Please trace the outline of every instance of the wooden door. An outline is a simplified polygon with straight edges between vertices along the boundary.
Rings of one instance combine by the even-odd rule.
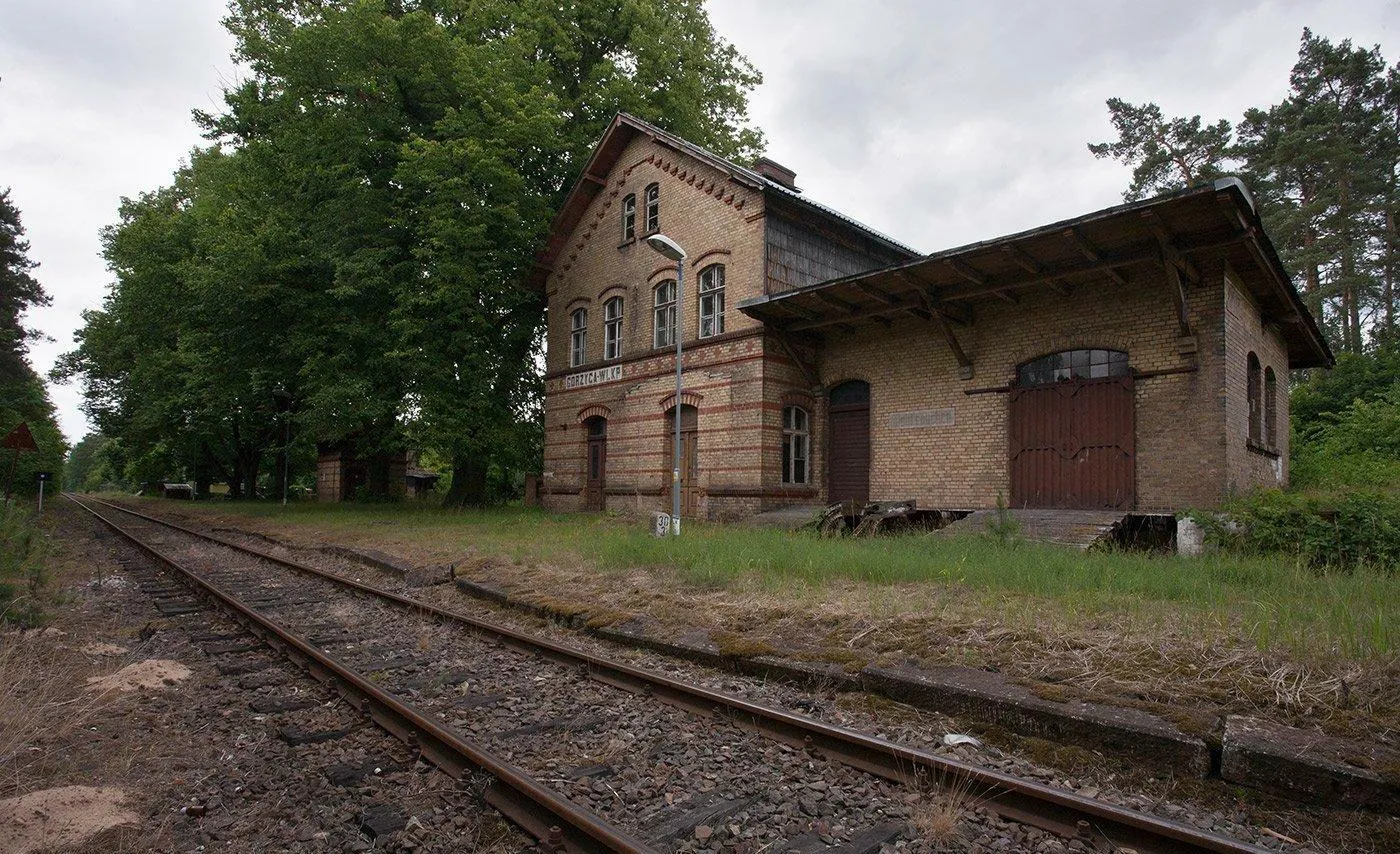
[[[681,408],[681,459],[680,463],[681,499],[681,514],[683,518],[695,518],[698,512],[700,492],[698,472],[698,412],[694,406],[683,404]],[[670,474],[674,464],[674,451],[675,425],[673,408],[666,419],[665,470]],[[668,476],[665,480],[665,496],[669,499],[671,492],[671,480]]]
[[[869,501],[869,483],[871,452],[870,433],[870,397],[868,384],[862,381],[849,381],[831,389],[828,411],[829,452],[827,458],[829,502],[851,501],[861,507]]]
[[[585,425],[587,432],[586,446],[584,502],[584,510],[602,511],[605,507],[606,466],[607,450],[606,419],[596,416],[586,420]]]
[[[1013,506],[1088,509],[1131,509],[1135,502],[1135,423],[1133,378],[1130,374],[1100,379],[1073,379],[1011,390],[1009,404],[1009,467]]]

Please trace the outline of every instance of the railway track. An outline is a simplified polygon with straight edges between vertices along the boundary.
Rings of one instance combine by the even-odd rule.
[[[620,663],[486,620],[459,614],[111,503],[68,497],[187,582],[414,750],[453,776],[486,775],[485,800],[555,852],[658,852],[682,850],[757,852],[876,852],[900,839],[907,852],[1001,848],[1014,851],[1263,852],[1265,848],[831,725]],[[964,830],[938,838],[939,816],[952,808]]]

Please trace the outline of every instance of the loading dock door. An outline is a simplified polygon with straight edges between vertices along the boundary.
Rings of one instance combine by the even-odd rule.
[[[1088,509],[1131,509],[1135,503],[1134,394],[1132,374],[1093,379],[1072,378],[1043,385],[1015,388],[1010,392],[1009,421],[1010,480],[1013,506]]]
[[[828,411],[829,436],[828,473],[829,502],[853,501],[859,506],[868,502],[871,452],[870,437],[870,398],[869,385],[862,381],[849,381],[831,389]]]

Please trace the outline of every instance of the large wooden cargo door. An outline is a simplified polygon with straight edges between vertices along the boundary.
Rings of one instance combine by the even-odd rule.
[[[699,507],[698,450],[698,411],[693,405],[681,404],[681,464],[680,468],[681,490],[681,513],[683,518],[696,518]],[[668,412],[665,464],[668,474],[674,464],[674,448],[675,426],[673,409]],[[669,499],[671,492],[671,481],[668,476],[665,480],[665,496]]]
[[[829,449],[827,466],[829,501],[833,503],[843,501],[853,501],[859,506],[869,502],[869,483],[871,452],[870,437],[870,402],[869,385],[862,381],[851,381],[834,387],[831,391],[828,409]]]
[[[607,452],[606,419],[596,416],[586,420],[585,425],[587,430],[586,451],[586,472],[584,496],[584,510],[599,511],[605,509],[606,463]]]
[[[1098,379],[1069,379],[1045,385],[1016,388],[1010,392],[1009,421],[1010,480],[1013,506],[1088,509],[1131,509],[1135,503],[1134,394],[1132,374]]]

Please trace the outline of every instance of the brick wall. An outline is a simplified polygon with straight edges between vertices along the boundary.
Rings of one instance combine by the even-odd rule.
[[[1289,427],[1288,360],[1286,347],[1278,331],[1262,324],[1258,306],[1232,275],[1227,272],[1222,297],[1224,317],[1226,413],[1223,439],[1226,445],[1227,475],[1225,487],[1227,493],[1238,493],[1261,487],[1285,487],[1288,481]],[[1261,379],[1269,367],[1273,369],[1276,385],[1276,438],[1272,448],[1268,446],[1261,418],[1261,443],[1249,443],[1248,356],[1252,351],[1259,358]]]
[[[1110,282],[1077,285],[1069,297],[1046,289],[1025,293],[1020,303],[979,302],[972,325],[952,328],[975,365],[973,379],[962,381],[948,346],[932,325],[911,317],[889,327],[864,327],[852,334],[830,333],[820,363],[821,380],[827,388],[848,379],[860,379],[871,383],[871,494],[874,499],[915,499],[927,507],[991,507],[999,494],[1009,497],[1007,394],[965,392],[1007,386],[1019,364],[1045,354],[1077,348],[1107,348],[1127,351],[1132,369],[1141,373],[1175,370],[1197,363],[1196,371],[1146,377],[1136,382],[1136,487],[1139,508],[1216,504],[1226,463],[1220,436],[1221,288],[1219,275],[1207,275],[1187,293],[1189,310],[1197,335],[1195,359],[1181,353],[1173,303],[1159,274],[1139,274],[1124,287]],[[889,416],[900,411],[951,408],[954,422],[947,427],[891,428]]]

